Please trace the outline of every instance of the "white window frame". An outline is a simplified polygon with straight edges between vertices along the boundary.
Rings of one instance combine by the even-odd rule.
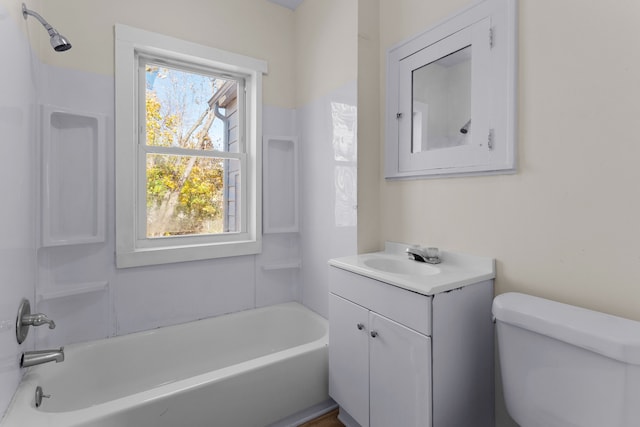
[[[267,65],[265,61],[118,24],[115,31],[116,183],[116,266],[120,268],[256,254],[261,252],[262,166],[262,130],[262,75],[267,72]],[[243,175],[240,180],[243,186],[241,208],[242,226],[240,232],[190,236],[176,236],[148,239],[143,228],[147,224],[139,219],[146,206],[146,168],[142,156],[146,156],[145,129],[144,120],[139,111],[140,93],[139,58],[178,65],[183,68],[206,70],[211,73],[227,75],[244,80],[244,94],[238,93],[244,104],[244,154],[230,156],[241,160]],[[208,155],[199,150],[198,156]],[[222,157],[217,151],[213,157]],[[159,152],[158,147],[154,147],[154,152]]]

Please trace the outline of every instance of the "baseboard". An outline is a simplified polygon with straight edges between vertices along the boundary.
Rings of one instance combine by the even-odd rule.
[[[343,423],[346,427],[360,427],[360,424],[354,419],[350,416],[350,414],[345,411],[341,408],[340,409],[338,416],[338,420]]]
[[[337,408],[338,406],[331,398],[325,401],[289,416],[275,423],[269,425],[266,427],[295,427],[319,417]]]

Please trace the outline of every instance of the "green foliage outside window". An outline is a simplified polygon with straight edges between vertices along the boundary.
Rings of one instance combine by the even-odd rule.
[[[223,232],[224,211],[224,173],[226,160],[219,158],[188,155],[174,155],[151,153],[147,155],[146,177],[147,181],[147,237],[220,233]],[[193,82],[175,75],[185,72],[173,73],[169,70],[147,66],[147,74],[153,72],[161,78],[176,79],[172,82],[172,87],[179,90],[171,94],[163,93],[164,97],[174,96],[167,101],[161,98],[155,90],[146,89],[146,145],[163,147],[176,147],[201,150],[210,150],[213,146],[210,131],[216,117],[214,112],[207,102],[219,83],[212,77],[197,76],[209,80],[209,93],[204,97],[195,93]],[[185,101],[189,96],[191,100],[195,94],[204,99],[200,104]],[[187,116],[194,113],[198,106],[201,112],[190,123]]]

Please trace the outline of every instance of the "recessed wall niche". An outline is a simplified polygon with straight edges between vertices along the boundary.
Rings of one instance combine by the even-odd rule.
[[[41,108],[42,128],[41,148],[42,164],[41,187],[41,210],[42,214],[41,233],[41,243],[43,247],[104,242],[105,234],[105,115],[74,111],[44,104]]]
[[[291,137],[265,136],[263,154],[264,161],[263,176],[263,230],[265,234],[277,233],[298,232],[298,167],[297,138]]]

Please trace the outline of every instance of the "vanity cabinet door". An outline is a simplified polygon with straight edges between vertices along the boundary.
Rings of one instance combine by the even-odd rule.
[[[407,427],[418,426],[423,427],[431,425],[431,338],[370,311],[369,323],[370,375],[370,427],[400,426]]]
[[[329,326],[330,330],[329,361],[329,394],[337,402],[362,426],[365,427],[369,425],[369,360],[368,349],[370,336],[368,327],[369,311],[362,307],[333,294],[329,295]]]

